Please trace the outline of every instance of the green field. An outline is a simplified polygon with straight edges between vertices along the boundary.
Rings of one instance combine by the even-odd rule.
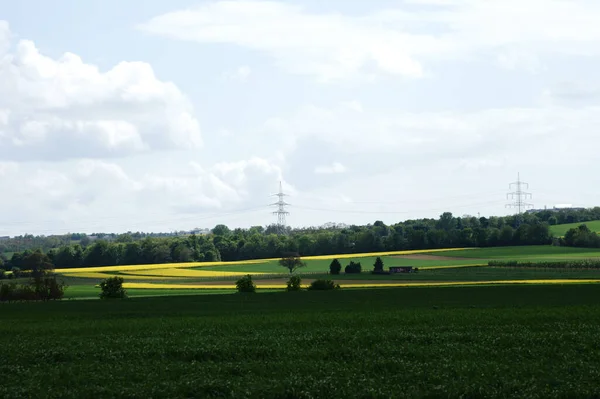
[[[581,222],[569,224],[565,224],[550,226],[550,230],[554,236],[559,237],[564,236],[569,229],[578,227],[582,224],[586,224],[588,228],[592,231],[600,233],[600,221],[589,221],[587,222]]]
[[[600,392],[600,356],[596,337],[600,336],[600,285],[510,286],[352,290],[345,291],[188,296],[132,299],[123,301],[72,301],[0,305],[0,331],[6,342],[0,348],[0,370],[4,377],[0,389],[0,397],[26,397],[67,398],[95,397],[320,398],[455,397],[518,397],[522,398],[597,397]]]
[[[330,262],[336,255],[327,258],[305,259],[307,266],[296,271],[302,276],[305,285],[318,278],[330,278],[349,288],[365,288],[361,285],[370,285],[388,282],[394,284],[417,283],[421,284],[442,282],[446,283],[529,280],[534,283],[539,280],[585,279],[590,280],[600,279],[600,273],[593,270],[550,270],[502,268],[491,268],[486,266],[490,260],[517,260],[522,262],[551,261],[600,258],[600,249],[592,249],[546,246],[522,246],[520,247],[506,247],[463,249],[430,253],[382,256],[386,269],[391,266],[412,266],[421,269],[418,273],[391,275],[374,275],[370,274],[376,257],[365,254],[349,258],[340,259],[342,266],[342,274],[335,276],[328,275]],[[153,275],[154,270],[137,270],[135,276],[122,271],[64,274],[60,276],[68,285],[65,296],[66,299],[85,299],[98,298],[100,290],[97,286],[102,280],[113,275],[123,275],[130,296],[157,296],[191,294],[224,293],[234,293],[234,283],[241,276],[237,275],[222,276],[221,272],[250,273],[259,286],[259,291],[281,289],[289,275],[286,269],[278,265],[277,260],[266,260],[262,262],[246,264],[230,264],[219,266],[201,267],[191,266],[186,269],[196,275],[176,277],[175,271],[180,270],[167,265],[158,273],[163,275]],[[347,275],[343,273],[343,269],[352,260],[361,261],[364,273]],[[253,273],[268,273],[262,276]]]
[[[386,268],[390,266],[407,266],[422,267],[451,266],[485,264],[490,260],[513,259],[532,261],[592,258],[600,258],[600,249],[546,246],[520,246],[518,247],[502,247],[456,250],[431,254],[435,259],[412,259],[405,256],[381,256]],[[267,261],[263,263],[248,265],[236,265],[205,268],[197,268],[201,270],[257,272],[276,273],[282,271],[282,267],[278,265],[277,261]],[[320,272],[327,271],[332,259],[336,256],[332,255],[330,259],[306,260],[306,268],[301,268],[302,272]],[[351,261],[361,262],[364,270],[372,270],[376,257],[357,257],[346,259],[339,259],[343,267]]]

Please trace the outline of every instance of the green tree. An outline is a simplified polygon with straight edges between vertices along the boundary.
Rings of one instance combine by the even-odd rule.
[[[330,264],[330,273],[334,275],[336,275],[340,274],[342,267],[342,266],[338,259],[336,257]]]
[[[383,272],[384,268],[384,263],[380,257],[377,257],[374,264],[374,272],[380,273]]]
[[[307,266],[306,265],[301,259],[298,254],[291,254],[281,258],[279,261],[279,265],[288,269],[290,274],[291,274],[299,268],[303,267]]]
[[[251,275],[247,275],[241,278],[236,281],[236,287],[239,293],[254,293],[256,289],[256,287],[252,279]]]
[[[128,297],[126,291],[123,287],[124,278],[115,276],[110,278],[103,280],[100,284],[101,291],[100,296],[101,299],[120,299]]]
[[[230,230],[227,225],[222,224],[218,224],[212,229],[212,233],[217,236],[224,236],[229,235],[231,231]]]
[[[301,287],[301,280],[300,276],[291,276],[287,283],[287,288],[286,286],[287,291],[300,291]]]

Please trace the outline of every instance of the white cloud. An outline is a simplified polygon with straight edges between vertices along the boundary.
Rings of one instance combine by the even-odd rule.
[[[141,62],[122,62],[105,72],[100,71],[96,66],[86,63],[75,54],[67,53],[57,60],[41,54],[32,41],[20,40],[16,45],[14,53],[5,53],[0,60],[0,153],[3,157],[23,160],[36,159],[58,160],[72,158],[124,156],[128,154],[156,150],[183,148],[199,148],[202,144],[198,122],[193,115],[193,109],[189,101],[174,84],[158,80],[149,64]],[[0,27],[0,51],[2,47],[2,37],[7,37],[8,25],[4,22]]]
[[[364,16],[350,16],[337,13],[323,14],[311,13],[301,6],[272,1],[217,1],[194,8],[176,11],[157,16],[137,27],[145,32],[175,39],[207,43],[221,43],[232,44],[263,52],[273,58],[279,66],[292,73],[313,76],[322,81],[356,78],[362,75],[372,77],[374,72],[411,77],[423,77],[428,60],[474,57],[489,57],[501,66],[513,69],[522,67],[534,73],[542,66],[538,57],[558,53],[563,54],[598,55],[600,51],[596,44],[600,38],[600,3],[588,0],[516,0],[488,1],[472,0],[418,1],[410,8],[397,7],[380,10]]]
[[[560,147],[563,160],[577,163],[586,162],[585,154],[592,157],[593,148],[600,146],[600,138],[596,135],[594,126],[600,125],[600,107],[590,106],[579,108],[560,107],[491,109],[471,112],[411,112],[399,111],[390,113],[368,112],[359,113],[349,111],[346,107],[326,108],[306,106],[285,118],[281,117],[276,127],[281,142],[310,143],[316,147],[335,149],[340,157],[348,154],[346,165],[358,172],[368,166],[381,170],[386,163],[404,165],[444,159],[449,160],[474,159],[481,165],[499,165],[506,160],[556,166],[555,160],[547,155]],[[265,131],[265,137],[271,138],[276,136],[270,129]],[[289,145],[288,151],[294,151],[297,145]],[[481,163],[481,157],[488,158],[487,162]],[[333,171],[324,167],[320,172]],[[350,156],[361,153],[360,157]],[[314,151],[307,147],[306,151]]]
[[[281,168],[270,160],[258,158],[218,164],[205,168],[195,162],[182,166],[175,172],[150,171],[141,175],[136,175],[136,168],[125,168],[118,163],[98,160],[70,161],[63,165],[54,163],[52,168],[27,163],[22,170],[11,163],[0,163],[0,175],[11,188],[11,196],[0,196],[0,205],[10,216],[0,228],[0,234],[23,234],[23,230],[42,232],[50,228],[53,232],[80,231],[125,231],[138,228],[167,231],[171,228],[189,228],[207,225],[202,220],[208,214],[226,215],[248,209],[259,210],[264,216],[260,218],[269,220],[271,210],[266,206],[274,200],[268,194],[277,192],[279,179],[283,180],[284,189],[291,194],[297,191],[283,179]],[[213,223],[219,222],[218,216]]]
[[[333,164],[329,165],[320,166],[316,167],[314,172],[317,174],[338,174],[346,172],[346,167],[340,163],[338,162],[334,162]]]

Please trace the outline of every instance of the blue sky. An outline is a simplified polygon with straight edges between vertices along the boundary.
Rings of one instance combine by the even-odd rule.
[[[0,234],[147,230],[178,230],[224,223],[234,226],[265,225],[275,220],[267,206],[281,179],[291,196],[289,223],[295,226],[334,222],[347,223],[392,222],[415,217],[435,217],[445,210],[460,214],[500,215],[511,212],[505,208],[507,187],[519,171],[531,188],[535,206],[570,203],[581,206],[598,205],[600,197],[595,171],[600,85],[597,75],[600,5],[593,1],[531,0],[483,1],[471,0],[321,1],[66,1],[23,0],[3,3],[0,22],[0,117],[0,176],[12,195],[0,197]]]

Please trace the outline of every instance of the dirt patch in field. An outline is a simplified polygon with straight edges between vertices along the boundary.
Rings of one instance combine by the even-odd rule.
[[[456,257],[442,256],[423,254],[413,254],[409,255],[395,255],[390,257],[395,258],[407,259],[418,260],[432,260],[436,261],[455,260],[477,260],[477,258]]]

